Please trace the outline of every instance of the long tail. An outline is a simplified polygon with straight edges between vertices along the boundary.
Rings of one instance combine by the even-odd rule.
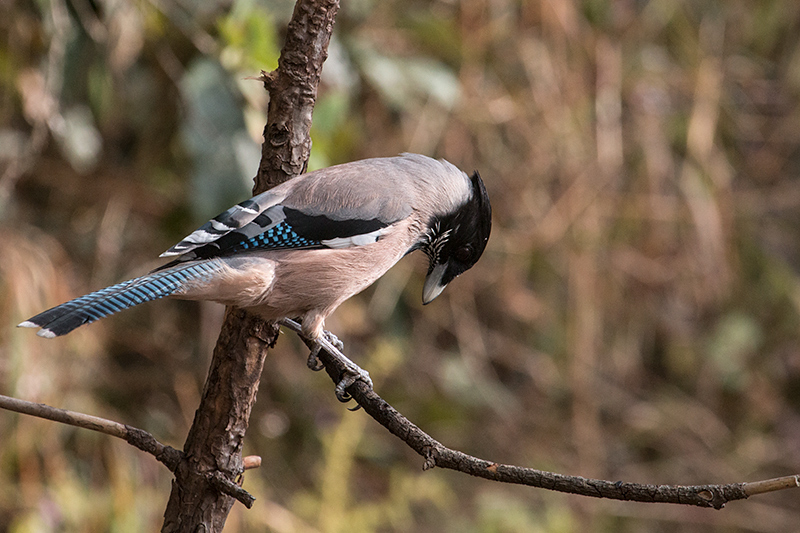
[[[201,281],[212,276],[220,267],[219,261],[200,261],[176,265],[162,270],[157,270],[146,275],[113,285],[80,297],[45,311],[19,324],[18,327],[42,328],[36,334],[48,339],[66,334],[82,325],[90,323],[112,314],[145,302],[169,296],[179,290],[189,281]]]

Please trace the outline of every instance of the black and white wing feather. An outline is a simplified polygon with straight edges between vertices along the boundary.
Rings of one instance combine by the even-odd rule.
[[[170,257],[182,255],[212,243],[229,234],[247,226],[267,210],[282,200],[282,196],[270,190],[254,197],[239,203],[213,218],[182,240],[160,255],[160,257]]]
[[[322,248],[343,248],[369,244],[377,241],[388,227],[409,215],[411,209],[408,202],[398,201],[398,194],[403,198],[407,191],[398,190],[388,203],[386,190],[376,193],[375,183],[366,183],[363,173],[346,176],[312,173],[293,180],[234,206],[205,224],[161,255],[163,257],[176,257],[179,262],[230,255],[241,251]]]

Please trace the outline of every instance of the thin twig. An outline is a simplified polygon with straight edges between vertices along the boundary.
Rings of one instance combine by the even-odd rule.
[[[152,435],[144,430],[102,418],[82,413],[62,409],[43,404],[0,395],[0,408],[11,411],[29,415],[81,428],[88,429],[116,437],[122,439],[139,449],[154,456],[157,460],[165,465],[170,471],[174,472],[182,456],[180,451],[157,441]]]
[[[140,450],[152,455],[172,472],[175,472],[183,456],[182,452],[170,446],[160,443],[147,431],[117,422],[87,414],[58,408],[43,404],[0,395],[0,408],[10,411],[33,416],[81,428],[95,431],[122,439]],[[221,492],[235,498],[250,509],[256,499],[238,485],[226,479],[218,471],[204,475],[209,483]],[[260,458],[253,456],[250,461],[249,468],[255,468],[260,465]]]
[[[233,497],[239,501],[249,509],[250,509],[255,501],[255,498],[239,485],[227,479],[221,472],[217,470],[207,475],[207,478],[212,486],[213,486],[219,491]]]
[[[250,455],[243,458],[243,470],[247,470],[259,468],[262,463],[262,457],[254,455]]]
[[[793,488],[800,487],[800,475],[794,475],[760,481],[745,483],[744,489],[748,497],[749,496]]]
[[[679,485],[654,485],[594,479],[565,475],[529,468],[486,461],[446,447],[421,430],[391,406],[362,381],[358,380],[346,389],[349,394],[373,418],[424,458],[423,469],[427,470],[436,466],[499,482],[518,484],[592,497],[651,503],[669,503],[721,509],[727,502],[744,499],[753,495],[800,487],[800,475],[796,475],[761,481],[741,483],[685,486]],[[338,383],[346,368],[341,362],[323,349],[318,355],[334,383]]]

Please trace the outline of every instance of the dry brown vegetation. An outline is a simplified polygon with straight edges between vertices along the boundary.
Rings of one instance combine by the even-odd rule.
[[[725,483],[792,474],[800,470],[800,218],[800,158],[800,4],[792,1],[745,2],[444,0],[440,1],[343,1],[315,115],[313,166],[410,150],[445,158],[467,170],[480,169],[493,200],[494,230],[484,258],[429,307],[419,305],[424,260],[408,258],[364,294],[343,305],[327,325],[344,339],[348,354],[370,371],[381,396],[446,445],[484,458],[572,474],[647,483]],[[219,307],[172,301],[152,303],[49,342],[12,326],[46,307],[155,266],[154,257],[199,224],[246,194],[257,164],[264,105],[261,84],[243,78],[273,67],[292,2],[205,2],[199,10],[186,3],[52,2],[6,4],[0,29],[0,393],[103,416],[143,428],[179,448],[191,421],[222,314]],[[335,400],[329,379],[307,371],[303,344],[285,334],[267,364],[245,451],[264,457],[262,467],[246,474],[245,487],[259,499],[251,511],[236,505],[227,531],[414,531],[537,532],[796,531],[800,518],[795,490],[732,503],[723,511],[602,501],[492,483],[438,470],[421,473],[419,458],[362,413],[349,413]],[[0,531],[138,531],[159,526],[171,475],[152,458],[106,436],[0,412]]]

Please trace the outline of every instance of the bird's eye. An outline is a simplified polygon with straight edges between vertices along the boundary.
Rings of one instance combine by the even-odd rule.
[[[471,258],[473,253],[473,249],[470,245],[466,245],[456,249],[453,254],[454,258],[458,261],[463,263],[467,263]]]

